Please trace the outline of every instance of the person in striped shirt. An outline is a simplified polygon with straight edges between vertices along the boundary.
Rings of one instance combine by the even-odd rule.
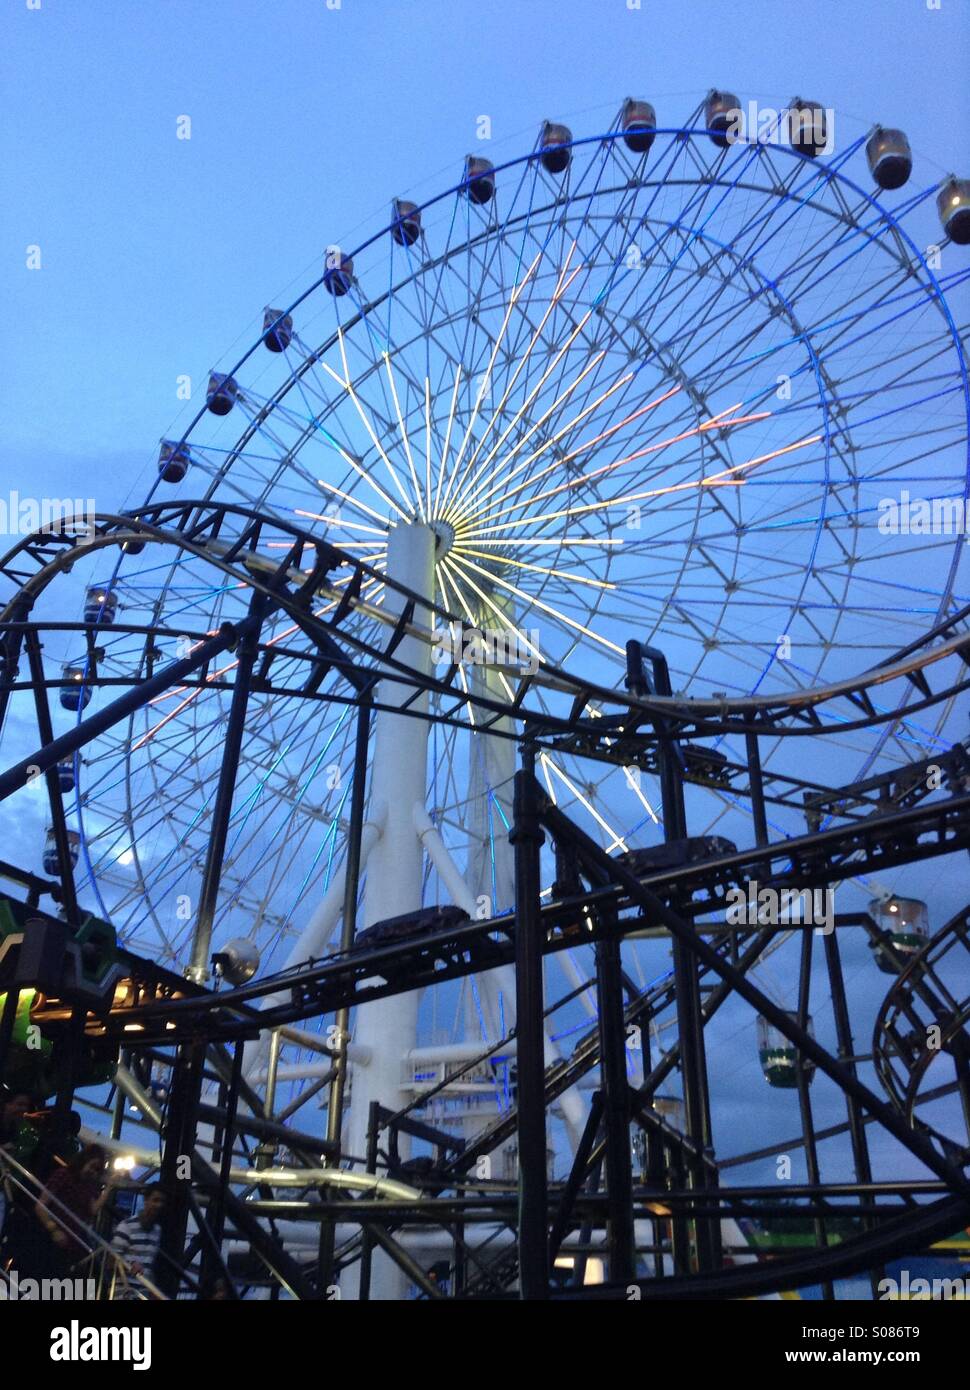
[[[150,1184],[144,1191],[143,1202],[137,1214],[119,1223],[114,1232],[111,1243],[112,1249],[124,1262],[129,1273],[135,1275],[143,1274],[148,1279],[154,1278],[154,1264],[160,1242],[160,1221],[165,1205],[165,1193],[158,1184]],[[138,1284],[125,1286],[122,1280],[117,1286],[115,1298],[129,1299],[137,1297]]]

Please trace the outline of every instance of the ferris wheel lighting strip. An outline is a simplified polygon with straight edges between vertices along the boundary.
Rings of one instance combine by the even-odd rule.
[[[594,503],[581,505],[559,511],[496,524],[491,529],[497,531],[573,515],[583,514],[636,501],[701,487],[724,486],[727,475],[736,473],[743,469],[751,468],[822,441],[823,435],[815,435],[724,470],[720,473],[700,479],[637,493],[632,493]]]
[[[581,264],[571,274],[565,284],[557,288],[517,367],[501,400],[493,413],[492,418],[483,434],[478,448],[480,449],[494,425],[505,405],[520,373],[526,364],[536,343],[541,335],[544,326],[558,299],[572,281],[584,268]],[[476,474],[471,480],[465,494],[469,498],[474,498],[481,489],[476,485],[514,426],[520,411],[510,424],[503,432],[497,443],[487,456]],[[529,405],[536,394],[535,390],[524,405]],[[540,382],[537,391],[541,387],[545,379],[545,375]]]
[[[534,347],[539,340],[546,322],[562,295],[583,268],[582,264],[576,267],[564,282],[564,278],[577,243],[573,240],[558,279],[556,288],[538,325],[510,380],[500,401],[493,411],[491,418],[483,432],[466,469],[468,473],[505,406],[520,374],[526,365]],[[515,423],[515,419],[505,431],[495,447],[490,453],[469,485],[472,489]]]
[[[646,447],[616,461],[542,492],[534,494],[524,501],[515,503],[501,511],[491,511],[491,517],[500,517],[606,474],[626,464],[662,450],[713,428],[724,428],[732,421],[723,422],[723,416],[736,409],[740,403],[736,403],[699,425]],[[753,420],[768,418],[773,412],[763,412],[749,417],[739,417],[736,423],[744,423]],[[558,466],[558,461],[546,469],[545,473]]]
[[[482,403],[485,393],[488,388],[495,362],[509,324],[513,310],[526,285],[532,276],[544,253],[540,250],[520,282],[512,288],[500,331],[496,336],[486,369],[482,377],[475,401],[462,442],[457,453],[450,483],[445,494],[445,501],[452,488]],[[476,448],[466,465],[462,480],[467,473],[477,453]]]
[[[546,450],[553,447],[564,435],[568,433],[587,416],[597,409],[602,403],[623,386],[633,380],[635,373],[630,372],[619,379],[596,400],[582,410],[579,414],[524,460],[516,469],[493,488],[486,496],[490,495],[525,469]],[[562,466],[567,460],[556,459],[535,477],[523,481],[513,492],[519,491],[553,470]],[[502,475],[504,460],[500,460],[491,476],[496,477]],[[548,415],[536,423],[538,427]],[[558,400],[552,407],[553,411],[559,403]]]
[[[367,540],[340,540],[340,548],[345,551],[354,548],[368,548],[379,547],[386,550],[386,543],[379,540],[369,541]],[[292,545],[287,542],[267,542],[267,548],[273,548],[292,549]],[[300,572],[308,574],[312,572],[308,570]]]
[[[401,516],[405,515],[390,496],[385,492],[367,470],[363,469],[357,460],[350,454],[328,434],[328,440],[346,462],[353,468],[356,473],[368,483],[385,503],[398,511]],[[367,512],[383,520],[382,516],[362,503],[321,480],[317,479],[318,484],[329,488]],[[344,383],[325,362],[323,365],[339,383],[349,391],[354,400],[359,413],[363,416],[362,409],[348,383]],[[365,418],[364,422],[374,439],[373,433]]]
[[[540,763],[549,796],[554,806],[558,807],[558,799],[555,792],[546,762],[546,757],[544,753],[540,758]]]
[[[426,516],[430,521],[432,514],[431,450],[431,415],[430,392],[430,378],[425,375],[425,466],[426,488]]]
[[[604,831],[613,837],[612,843],[607,847],[607,853],[615,847],[619,847],[625,852],[628,848],[623,838],[611,827],[579,789],[575,786],[562,769],[558,767],[549,755],[544,750],[540,756],[541,762],[553,771],[587,810]]]
[[[509,590],[525,600],[528,605],[532,605],[552,615],[569,626],[579,631],[613,652],[625,656],[625,649],[594,632],[593,630],[568,617],[558,609],[527,593],[509,581],[505,580],[467,559],[459,560],[456,555],[454,563],[463,571],[466,565],[487,577],[489,581]]]
[[[550,567],[519,561],[506,557],[502,563],[515,567],[566,579],[575,582],[606,590],[614,589],[618,586],[614,582],[595,580],[572,572]],[[456,553],[472,555],[485,559],[493,558],[486,553],[482,553],[468,545],[456,546]]]
[[[526,398],[496,443],[490,451],[476,477],[482,473],[501,448],[523,414],[527,410],[557,366],[560,359],[568,350],[572,343],[588,322],[594,312],[591,307],[582,317],[563,345],[556,354],[536,385]],[[576,274],[583,268],[577,267]]]
[[[634,777],[630,767],[624,766],[623,770],[628,784],[638,797],[655,824],[660,824],[659,818],[643,793],[638,782]],[[590,704],[586,704],[585,711],[593,718],[602,718],[602,711]],[[614,744],[615,740],[604,737],[604,744],[608,747]]]
[[[473,626],[477,626],[475,617],[453,573],[450,577],[450,584],[469,621]],[[510,702],[514,701],[515,695],[503,671],[498,669],[497,674],[500,681]],[[441,577],[444,582],[449,579],[443,572]],[[471,709],[469,705],[469,712],[471,715]]]
[[[465,609],[470,621],[474,621],[469,607],[453,578],[451,578],[451,585],[459,602]],[[469,695],[467,683],[461,663],[459,663],[458,670],[462,685],[466,695]],[[466,707],[472,728],[475,728],[475,721],[473,709],[470,700],[466,700]],[[448,578],[442,566],[440,577],[442,581],[442,591],[448,582]],[[454,628],[459,625],[449,623],[449,631],[453,641],[455,636]]]
[[[623,770],[629,787],[637,796],[655,824],[660,824],[658,816],[643,793],[632,773],[630,767],[624,767]]]
[[[373,444],[386,466],[406,505],[410,506],[411,502],[390,459],[381,445],[374,431],[369,418],[351,384],[343,338],[342,330],[338,328],[338,338],[346,379],[341,378],[327,362],[321,362],[323,368],[341,388],[347,392]],[[394,507],[405,521],[411,519],[374,481],[366,471],[362,469],[338,444],[338,451],[350,462],[363,477],[367,478],[382,497]]]
[[[406,456],[415,491],[415,497],[422,520],[428,520],[422,499],[420,486],[414,464],[411,448],[400,405],[389,354],[386,350],[382,353],[395,407],[399,428],[403,442]]]
[[[548,473],[566,464],[579,454],[589,450],[609,437],[616,432],[666,401],[674,395],[680,392],[682,388],[678,385],[653,400],[591,440],[579,445],[560,460],[555,461],[530,479],[525,480],[515,488],[508,491],[499,499],[499,503],[533,483],[538,481]],[[503,486],[503,483],[497,483],[482,499],[483,503]],[[486,508],[482,507],[467,514],[471,518],[478,516]],[[560,433],[566,432],[583,417],[577,416],[575,420]],[[510,481],[521,469],[517,469],[504,482]],[[595,404],[599,404],[605,397]]]
[[[502,671],[498,671],[499,680],[500,680],[510,701],[514,701],[515,697],[514,693],[505,675]]]
[[[509,624],[509,615],[500,608],[489,595],[481,590],[470,576],[462,572],[460,576],[456,576],[455,568],[448,558],[442,562],[455,584],[459,577],[489,606],[504,623]],[[512,624],[518,638],[536,657],[541,664],[543,660],[541,652],[529,639],[523,630]],[[489,574],[489,578],[494,577]]]
[[[626,544],[622,538],[607,538],[602,540],[588,537],[538,537],[533,539],[512,538],[491,540],[487,539],[476,539],[475,544],[481,546],[489,546],[498,547],[515,546],[552,545],[558,547],[564,545],[606,547]]]
[[[463,689],[466,697],[470,694],[466,677],[464,671],[463,665],[459,663],[458,672]],[[472,729],[476,729],[476,724],[473,709],[470,700],[466,700],[466,705]]]
[[[455,417],[458,392],[463,365],[459,362],[456,368],[455,379],[451,400],[444,442],[440,460],[433,513],[434,518],[439,515],[439,502],[442,484],[446,473],[446,465],[451,435]]]
[[[334,525],[358,530],[385,537],[387,536],[387,529],[374,527],[361,523],[344,519],[314,513],[306,510],[295,508],[294,515]]]
[[[501,470],[542,426],[562,403],[581,383],[588,374],[595,369],[606,355],[606,351],[602,350],[593,357],[582,371],[517,443],[509,453],[495,467],[490,477],[497,476]],[[509,476],[514,476],[530,463],[533,454]],[[513,426],[525,409],[526,401],[512,420]],[[447,514],[448,520],[453,515],[461,516],[454,507]]]
[[[484,461],[465,493],[466,502],[474,498],[482,488],[475,486],[537,395],[561,357],[569,347],[573,339],[591,315],[587,314],[577,327],[573,334],[554,359],[550,367],[527,398],[523,402],[498,441]],[[558,399],[546,413],[518,443],[507,457],[512,458],[549,416],[574,389],[605,354],[605,350],[586,367],[584,371]],[[485,483],[497,475],[501,464],[496,464]]]
[[[559,297],[584,267],[580,266],[573,271],[564,285],[557,289],[516,369],[502,398],[495,410],[482,436],[471,461],[473,462],[495,424],[509,397],[520,373],[526,364],[547,320]],[[465,493],[467,498],[474,498],[481,489],[477,484],[493,458],[510,432],[514,422],[504,431],[497,445],[490,452],[475,475],[470,481]]]
[[[386,529],[386,518],[380,513],[368,506],[333,484],[319,478],[316,483],[384,524]],[[384,496],[383,492],[378,488],[379,495]]]

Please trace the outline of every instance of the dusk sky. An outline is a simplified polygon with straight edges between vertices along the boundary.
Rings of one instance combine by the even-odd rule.
[[[9,321],[1,346],[5,430],[0,445],[0,491],[89,498],[104,512],[140,502],[154,482],[159,438],[177,438],[199,408],[210,369],[227,371],[261,333],[263,306],[287,304],[319,274],[327,245],[350,249],[386,222],[392,196],[423,200],[459,181],[465,154],[478,151],[497,164],[531,149],[542,119],[563,120],[582,138],[608,130],[625,96],[652,100],[661,126],[677,124],[716,86],[779,109],[799,94],[833,110],[838,150],[880,122],[905,129],[914,152],[913,188],[928,188],[949,173],[970,175],[970,0],[750,0],[734,5],[697,0],[243,0],[213,6],[192,0],[9,0],[0,23],[0,135],[6,156],[0,224],[0,291]],[[730,1151],[738,1116],[778,1134],[798,1131],[796,1095],[771,1093],[761,1080],[750,1012],[726,1013],[710,1033],[724,1087],[716,1119]],[[892,875],[890,885],[930,898],[933,929],[966,900],[966,855]],[[867,1054],[881,985],[862,941],[845,947],[850,985],[862,977],[856,1047]],[[37,817],[6,814],[4,858],[37,859]],[[816,1087],[821,1124],[841,1118],[842,1101],[821,1077]],[[780,963],[767,969],[762,985],[785,998],[787,981]],[[15,721],[3,749],[22,755],[27,726]],[[845,906],[862,907],[865,889],[846,887]],[[879,1139],[876,1154],[891,1169],[895,1146]],[[843,1141],[831,1169],[846,1173],[851,1162]],[[953,715],[953,738],[965,734],[966,708]],[[191,378],[192,399],[178,398],[183,378]],[[818,1031],[831,1043],[830,1020],[823,1016]],[[966,285],[957,306],[967,320]]]

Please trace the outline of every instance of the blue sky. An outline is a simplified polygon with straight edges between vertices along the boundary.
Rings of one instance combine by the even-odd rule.
[[[0,457],[10,487],[29,476],[33,488],[54,495],[83,474],[95,478],[99,506],[145,494],[159,440],[191,417],[176,395],[176,378],[188,373],[199,390],[209,368],[255,338],[263,308],[309,280],[329,242],[353,245],[355,231],[400,192],[431,193],[457,180],[464,154],[477,147],[476,119],[492,118],[491,157],[521,153],[545,117],[566,119],[578,136],[605,128],[628,93],[653,99],[662,125],[685,116],[712,85],[779,106],[798,93],[835,108],[841,141],[879,120],[908,130],[923,183],[966,162],[970,11],[965,0],[942,0],[938,11],[921,0],[753,0],[730,6],[704,0],[644,1],[638,10],[619,0],[345,0],[334,10],[323,0],[240,1],[208,7],[191,0],[40,0],[40,10],[10,0],[2,21],[3,142],[6,168],[0,266],[4,304],[16,330],[3,338],[5,428]],[[42,270],[25,269],[26,246],[41,246]],[[178,116],[191,116],[191,140],[176,139]]]
[[[970,7],[966,0],[826,0],[750,0],[732,6],[707,0],[526,0],[345,0],[335,9],[322,0],[241,0],[214,6],[194,0],[40,0],[40,8],[8,0],[0,27],[5,194],[0,219],[0,288],[9,320],[2,347],[5,428],[0,446],[0,487],[48,495],[92,495],[105,511],[144,497],[153,476],[159,436],[177,435],[192,417],[210,367],[230,365],[258,334],[264,305],[284,303],[317,274],[328,243],[352,247],[397,194],[423,198],[457,181],[466,152],[481,151],[496,162],[530,148],[542,118],[564,119],[578,137],[606,129],[627,94],[652,99],[662,124],[675,124],[715,85],[778,107],[798,93],[835,109],[840,145],[879,121],[904,127],[915,152],[920,187],[951,171],[968,175]],[[179,402],[176,381],[187,373],[195,383],[196,401]],[[40,246],[41,270],[26,269],[27,247]],[[477,139],[479,117],[491,118],[492,141]],[[191,117],[191,140],[176,138],[180,116]]]

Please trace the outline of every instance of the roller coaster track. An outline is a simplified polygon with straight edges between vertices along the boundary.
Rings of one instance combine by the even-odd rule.
[[[145,1040],[171,1044],[205,1017],[214,1037],[226,1040],[323,1014],[513,962],[515,918],[510,914],[482,921],[472,920],[434,933],[330,957],[258,979],[235,989],[149,1004],[123,1004],[99,1023],[109,1032],[121,1034],[136,1022],[145,1028]],[[762,887],[797,890],[819,883],[829,883],[970,848],[970,794],[914,805],[904,810],[858,822],[644,877],[640,882],[667,902],[682,902],[682,915],[696,919],[715,914],[723,922],[728,892],[755,878]],[[622,938],[643,930],[663,929],[660,921],[640,911],[628,892],[618,883],[544,905],[540,914],[544,929],[543,951],[548,954],[612,935]],[[268,995],[282,998],[258,1012],[255,1006]],[[592,923],[579,926],[588,911]]]
[[[468,621],[400,585],[320,537],[276,517],[226,503],[183,502],[151,505],[128,513],[98,515],[89,534],[77,537],[61,522],[22,539],[0,562],[0,579],[9,585],[9,598],[0,613],[0,692],[14,687],[24,625],[37,598],[57,576],[71,569],[83,555],[136,542],[165,545],[210,564],[229,580],[263,595],[290,618],[315,647],[313,669],[299,689],[280,688],[279,694],[315,694],[331,668],[347,681],[349,699],[360,685],[350,675],[365,660],[370,678],[400,682],[411,688],[403,713],[427,690],[449,700],[430,717],[462,725],[470,702],[482,712],[477,729],[519,738],[494,726],[510,718],[522,722],[534,738],[576,755],[628,763],[642,756],[647,726],[660,719],[669,733],[685,739],[728,733],[770,733],[774,736],[811,736],[837,729],[841,734],[895,719],[898,708],[877,709],[871,696],[879,687],[904,682],[910,715],[954,696],[968,687],[969,604],[869,671],[821,687],[732,699],[620,694],[542,660],[535,674],[508,667],[516,688],[511,701],[464,689],[459,682],[460,663],[452,663],[442,675],[416,673],[393,655],[406,634],[433,645],[436,631],[450,624],[465,632],[475,631]],[[367,580],[378,580],[394,590],[402,603],[399,614],[360,596]],[[157,657],[151,634],[146,632],[142,660],[115,683],[143,681]],[[528,701],[533,687],[568,698],[569,711],[556,716]],[[272,669],[281,654],[266,649],[257,673],[258,689],[274,693]],[[313,608],[322,599],[330,602],[333,614],[325,620]],[[265,552],[269,543],[288,552],[276,559]],[[420,612],[429,613],[432,626],[414,620]],[[947,658],[960,657],[960,668],[950,671]],[[89,641],[108,628],[88,627]],[[92,671],[89,684],[100,685],[102,676]],[[332,576],[339,571],[347,583],[338,585]],[[831,705],[829,721],[820,715]]]
[[[79,538],[56,526],[21,541],[0,563],[10,596],[0,615],[0,702],[31,685],[18,672],[20,651],[46,631],[76,631],[93,659],[88,685],[135,688],[159,672],[158,641],[172,635],[159,626],[118,624],[109,631],[140,640],[141,654],[128,671],[99,668],[98,625],[36,622],[30,612],[41,594],[84,555],[135,541],[165,546],[203,562],[291,619],[300,637],[286,647],[260,641],[253,691],[356,703],[364,689],[388,680],[408,687],[403,713],[420,717],[419,698],[426,690],[441,697],[434,719],[463,726],[470,699],[454,664],[441,675],[416,673],[394,655],[405,635],[431,644],[437,625],[471,626],[423,596],[394,585],[401,606],[396,614],[361,597],[365,582],[385,576],[290,522],[220,502],[181,502],[99,517],[93,534]],[[727,700],[623,694],[543,662],[533,675],[515,671],[512,701],[475,694],[482,729],[583,757],[653,769],[661,739],[681,739],[690,779],[709,785],[735,784],[743,771],[689,740],[732,733],[808,738],[891,722],[898,716],[902,691],[908,715],[952,698],[970,686],[968,606],[867,672],[823,687]],[[621,871],[609,886],[591,886],[540,908],[544,954],[576,944],[664,929],[672,905],[683,921],[723,917],[727,891],[755,879],[764,887],[800,889],[970,848],[967,751],[960,745],[935,759],[951,795],[938,796],[925,763],[841,789],[776,778],[777,796],[791,805],[799,794],[809,804],[812,833],[637,880]],[[210,1043],[256,1036],[260,1031],[510,963],[515,958],[515,920],[507,915],[400,942],[334,956],[223,993],[192,992],[145,1001],[138,990],[90,1025],[119,1038],[138,1027],[140,1045],[170,1046],[203,1030]],[[738,1296],[809,1283],[866,1268],[952,1232],[970,1213],[970,1188],[949,1156],[936,1161],[929,1142],[942,1138],[913,1118],[920,1084],[935,1054],[948,1053],[966,1080],[968,1001],[950,995],[936,967],[952,951],[967,952],[968,917],[964,913],[939,932],[895,981],[876,1023],[876,1065],[894,1106],[911,1130],[911,1147],[951,1184],[952,1196],[886,1223],[841,1247],[818,1250],[797,1260],[723,1271],[709,1277],[712,1297]],[[719,974],[703,1003],[705,1022],[764,950],[772,931],[695,945],[699,975]],[[546,1106],[599,1063],[599,1040],[593,1035],[545,1072]],[[440,1176],[451,1183],[511,1135],[517,1120],[512,1111],[491,1124]],[[625,1004],[627,1022],[669,1005],[671,984],[664,981]],[[516,1257],[508,1252],[477,1283],[482,1290],[515,1277]],[[645,1297],[679,1297],[681,1279],[637,1280]],[[646,1079],[649,1094],[677,1062],[673,1048]],[[205,666],[177,680],[220,688]],[[535,705],[530,694],[559,698],[559,713]],[[870,1099],[878,1119],[899,1130],[885,1104]],[[938,1048],[918,1042],[931,1026],[941,1030]],[[816,828],[827,815],[844,822],[827,831]],[[877,709],[873,696],[889,686],[885,709]],[[69,736],[81,747],[88,719]],[[606,1286],[594,1296],[623,1297],[623,1291]],[[519,726],[510,734],[498,727],[511,719]],[[66,683],[44,677],[47,690]],[[690,1292],[704,1294],[693,1274]],[[671,1132],[670,1145],[689,1143]],[[271,558],[268,544],[286,552]]]

